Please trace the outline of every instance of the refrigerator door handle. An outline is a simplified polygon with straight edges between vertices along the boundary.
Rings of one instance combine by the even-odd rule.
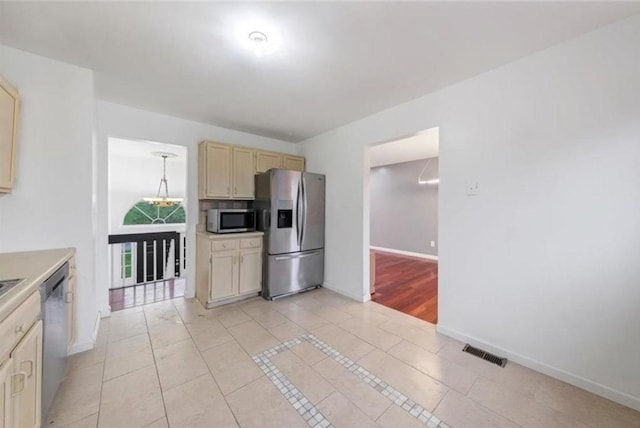
[[[301,190],[302,192],[301,183],[300,181],[298,184],[296,199],[296,232],[297,244],[299,248],[301,245],[301,225],[300,221],[301,217],[300,213],[301,207]]]
[[[300,251],[305,250],[302,248],[303,238],[304,240],[305,227],[307,212],[307,208],[306,189],[304,183],[304,175],[301,178],[301,182],[302,212],[301,218],[300,235]]]
[[[275,260],[278,261],[303,258],[314,256],[317,255],[317,252],[313,252],[315,253],[310,253],[294,255],[286,256],[281,256],[275,257]]]

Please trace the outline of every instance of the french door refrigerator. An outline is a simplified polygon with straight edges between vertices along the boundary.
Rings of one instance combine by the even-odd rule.
[[[254,206],[258,212],[258,229],[264,231],[265,235],[262,296],[268,300],[322,285],[324,277],[324,236],[325,214],[325,175],[280,169],[272,169],[256,176],[255,194],[256,198]]]

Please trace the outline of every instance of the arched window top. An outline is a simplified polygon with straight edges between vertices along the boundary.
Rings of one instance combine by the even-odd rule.
[[[123,223],[125,225],[140,225],[163,224],[185,224],[185,211],[180,203],[170,207],[162,207],[150,204],[144,201],[140,201],[133,206],[127,213],[124,218]]]

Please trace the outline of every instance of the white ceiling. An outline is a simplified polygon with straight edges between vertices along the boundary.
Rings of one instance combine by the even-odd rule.
[[[187,152],[186,147],[155,142],[136,140],[128,140],[116,138],[109,138],[108,145],[108,151],[110,156],[120,156],[130,158],[134,157],[144,159],[156,158],[160,169],[162,164],[162,159],[154,154],[159,152],[170,153],[176,155],[175,157],[168,157],[167,162],[171,162],[186,163],[186,158]]]
[[[72,63],[95,70],[97,96],[103,99],[166,114],[296,142],[486,71],[640,11],[640,2],[282,2],[66,2],[41,2],[0,2],[0,43]],[[258,59],[243,46],[249,31],[260,30],[280,43],[279,51]]]
[[[375,167],[430,158],[437,157],[439,153],[439,128],[432,128],[410,137],[372,147],[370,151],[370,167]]]

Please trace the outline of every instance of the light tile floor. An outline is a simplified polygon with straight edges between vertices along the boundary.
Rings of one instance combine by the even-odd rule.
[[[67,374],[54,402],[46,425],[58,427],[328,427],[506,427],[640,427],[640,413],[510,362],[504,369],[461,352],[463,344],[437,333],[433,325],[372,302],[360,304],[323,289],[271,302],[258,298],[206,311],[194,300],[176,299],[114,313],[110,318],[103,319],[96,349],[70,357]]]

